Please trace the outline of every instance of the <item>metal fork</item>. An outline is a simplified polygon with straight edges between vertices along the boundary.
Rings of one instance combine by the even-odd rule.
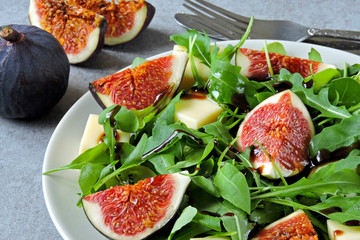
[[[235,39],[240,39],[242,35],[246,31],[250,18],[234,13],[219,7],[204,0],[184,0],[184,6],[195,14],[179,13],[175,14],[175,19],[186,28],[191,29],[195,29],[202,33],[203,29],[211,37],[222,40]],[[319,37],[329,37],[345,39],[355,41],[360,41],[360,32],[342,30],[338,30],[310,28],[290,21],[280,20],[266,20],[254,19],[254,20],[249,37],[255,39],[271,39],[295,41],[302,41],[312,36]]]

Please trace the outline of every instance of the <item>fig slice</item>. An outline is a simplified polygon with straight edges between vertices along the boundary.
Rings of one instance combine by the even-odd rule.
[[[140,181],[133,185],[116,186],[109,189],[86,196],[82,200],[83,208],[89,220],[97,230],[109,238],[126,240],[133,239],[142,239],[150,235],[165,225],[173,217],[180,205],[187,187],[191,180],[189,176],[186,176],[181,173],[173,173],[175,174],[160,175]]]
[[[266,80],[270,76],[269,69],[265,53],[264,51],[255,50],[246,48],[238,48],[236,53],[235,62],[236,66],[241,66],[241,74],[247,78],[256,80],[261,81]],[[274,74],[278,74],[282,68],[285,68],[292,73],[296,72],[300,74],[305,78],[309,76],[313,73],[316,73],[328,68],[336,68],[336,66],[324,63],[322,63],[306,59],[284,55],[277,53],[269,53],[269,57]]]
[[[309,162],[308,145],[315,132],[311,117],[307,109],[298,96],[289,90],[287,90],[276,94],[268,98],[262,102],[247,114],[240,126],[237,134],[238,138],[237,143],[238,148],[242,151],[251,145],[255,146],[249,158],[254,166],[263,176],[273,179],[280,177],[272,161],[273,160],[283,176],[287,177],[295,175],[302,171]],[[262,146],[257,145],[258,141]]]
[[[68,2],[64,0],[30,0],[29,15],[30,23],[47,31],[53,35],[61,44],[65,51],[71,64],[76,64],[84,62],[100,52],[103,47],[104,43],[105,32],[107,24],[106,19],[102,16],[94,12],[81,7],[68,4]]]
[[[184,52],[173,51],[173,54],[145,62],[138,66],[132,69],[128,68],[116,73],[94,81],[89,84],[89,87],[91,92],[101,107],[105,108],[115,104],[121,105],[131,110],[141,110],[153,105],[159,105],[156,107],[160,108],[166,104],[177,90],[181,82],[187,61],[188,61],[188,55]]]
[[[116,4],[114,0],[110,1],[102,0],[68,0],[68,2],[74,5],[77,5],[95,12],[105,17],[108,23],[105,35],[105,45],[111,46],[125,43],[133,39],[146,29],[153,17],[156,9],[149,3],[144,1],[145,0],[129,1],[120,0]]]
[[[266,240],[270,239],[283,240],[295,239],[312,240],[317,240],[318,236],[310,220],[304,211],[298,210],[274,222],[266,227],[257,234],[252,240]]]

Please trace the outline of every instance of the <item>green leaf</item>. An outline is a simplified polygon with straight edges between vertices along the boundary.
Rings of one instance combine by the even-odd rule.
[[[197,185],[199,187],[212,195],[216,197],[220,197],[220,195],[217,189],[214,185],[212,181],[210,179],[206,178],[203,176],[194,176],[192,177],[191,178],[193,183]]]
[[[147,135],[144,134],[136,146],[134,150],[131,154],[127,156],[127,158],[121,160],[122,164],[121,169],[127,168],[130,166],[137,165],[143,162],[142,156],[144,155],[147,142]]]
[[[281,43],[277,42],[275,42],[267,44],[267,48],[268,52],[281,54],[283,55],[287,55],[287,53],[284,47]],[[265,50],[264,46],[261,50],[261,51],[265,51]]]
[[[320,53],[313,48],[310,49],[312,50],[308,53],[309,57],[309,60],[315,61],[317,62],[321,62],[322,64],[322,59]]]
[[[159,174],[164,174],[173,173],[178,172],[176,171],[178,170],[169,168],[175,164],[175,156],[171,154],[159,154],[149,159],[149,160],[154,166],[157,172],[161,173]]]
[[[313,82],[313,88],[315,92],[317,92],[321,90],[321,88],[322,88],[332,80],[340,77],[340,72],[336,69],[330,68],[326,68],[328,69],[323,70],[312,75],[308,77],[303,81],[306,82],[307,82],[311,80],[312,78]]]
[[[250,193],[248,185],[245,176],[234,166],[229,163],[225,163],[225,165],[219,168],[214,180],[214,184],[222,197],[230,202],[247,213],[250,213]]]
[[[253,228],[252,224],[248,222],[247,215],[242,212],[237,211],[233,211],[227,214],[226,214],[221,217],[221,219],[225,228],[227,232],[232,233],[231,235],[231,239],[234,240],[247,240],[250,232]]]
[[[340,223],[345,223],[345,222],[354,220],[356,221],[360,221],[360,196],[350,197],[352,196],[334,196],[322,202],[310,207],[311,210],[316,211],[320,213],[324,212],[324,210],[329,209],[334,209],[334,207],[340,208],[341,210],[340,212],[336,212],[329,214],[325,214],[327,218],[328,217]]]
[[[347,108],[349,108],[356,105],[360,103],[360,83],[352,78],[340,78],[334,80],[330,82],[329,87],[329,97],[330,101],[334,102],[336,98],[337,100],[337,106],[338,105],[343,105]],[[337,96],[340,97],[337,99]]]
[[[109,154],[106,152],[107,148],[106,143],[102,143],[90,149],[81,154],[76,158],[69,164],[43,173],[43,175],[46,175],[53,172],[70,169],[80,169],[85,165],[90,163],[101,164],[109,164],[110,162]]]
[[[206,214],[202,214],[198,212],[193,219],[193,222],[195,222],[207,227],[216,231],[221,231],[221,221],[218,217],[214,217]]]
[[[168,238],[168,240],[172,239],[175,233],[183,227],[191,222],[198,212],[197,209],[191,206],[187,206],[182,212],[181,214],[177,219],[174,225]]]
[[[360,150],[356,149],[352,151],[351,151],[349,155],[345,158],[334,162],[332,162],[324,166],[323,166],[309,177],[311,179],[316,179],[320,178],[325,179],[331,179],[333,174],[336,174],[341,171],[347,169],[355,172],[357,168],[360,163]]]
[[[313,157],[317,154],[319,150],[324,149],[329,150],[330,152],[342,147],[351,145],[351,144],[360,140],[360,118],[359,114],[343,120],[338,124],[325,128],[318,134],[313,137],[310,142],[309,147],[310,153]]]
[[[115,123],[116,121],[116,128],[121,130],[125,132],[133,133],[137,131],[139,128],[139,121],[137,115],[132,111],[124,107],[121,107],[121,108],[116,114],[114,117]]]
[[[194,45],[197,46],[193,48],[193,55],[198,58],[199,58],[201,62],[202,62],[208,66],[210,66],[210,41],[209,37],[205,34],[203,35],[198,32],[195,30],[187,30],[187,32],[185,32],[179,35],[172,35],[170,36],[170,40],[174,41],[178,45],[186,47],[189,52],[190,46],[190,39],[196,39]]]
[[[136,165],[136,166],[129,168],[121,172],[119,175],[121,179],[121,180],[126,181],[130,179],[132,180],[125,183],[126,184],[132,184],[136,183],[141,180],[157,176],[150,168],[140,165]]]
[[[97,181],[104,167],[104,165],[100,164],[94,164],[90,163],[85,165],[84,165],[81,170],[78,182],[80,187],[83,194],[84,195],[90,194],[92,189],[94,185]]]
[[[324,117],[342,119],[351,117],[351,115],[344,106],[340,107],[337,107],[331,104],[328,97],[328,88],[322,88],[318,94],[315,94],[312,89],[307,89],[302,86],[303,79],[300,74],[296,73],[289,78],[289,80],[294,86],[290,89],[296,93],[305,104],[321,112],[320,117]]]
[[[196,148],[198,149],[191,149],[189,152],[182,161],[177,162],[176,164],[167,168],[169,170],[171,170],[185,168],[197,165],[199,163],[203,160],[204,152],[205,154],[204,149],[200,148]]]
[[[208,88],[209,92],[214,99],[218,102],[228,104],[234,104],[233,99],[236,98],[236,95],[245,96],[246,100],[252,99],[257,90],[259,86],[257,83],[250,81],[245,77],[240,74],[241,67],[233,65],[226,61],[215,60],[211,66],[211,74],[209,79]]]
[[[277,204],[266,202],[264,202],[262,207],[259,207],[254,210],[249,217],[249,219],[257,223],[258,224],[269,224],[279,219],[283,216],[284,210],[283,206]]]
[[[132,69],[138,66],[139,66],[144,63],[148,61],[147,60],[140,57],[135,57],[135,58],[132,63],[131,68]]]
[[[216,121],[218,122],[211,123],[204,126],[203,127],[206,133],[210,134],[217,138],[218,141],[222,141],[225,145],[230,144],[230,143],[233,139],[230,133],[229,132],[229,128],[220,122]]]
[[[252,196],[252,199],[258,199],[274,197],[293,197],[299,195],[306,196],[310,194],[317,194],[312,197],[323,195],[326,194],[330,194],[334,195],[338,193],[347,193],[351,192],[356,193],[360,191],[360,176],[351,170],[345,169],[329,176],[324,176],[324,178],[313,178],[309,179],[305,178],[302,178],[298,181],[290,185],[286,186],[272,187],[270,192],[264,193],[257,195]]]

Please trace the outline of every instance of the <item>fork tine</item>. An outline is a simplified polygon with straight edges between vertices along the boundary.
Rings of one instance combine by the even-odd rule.
[[[202,15],[192,15],[188,14],[187,17],[189,18],[193,21],[204,26],[204,30],[205,28],[209,28],[211,29],[219,34],[221,34],[226,37],[230,39],[240,39],[241,37],[241,35],[239,35],[236,33],[229,31],[225,28],[213,22],[214,19],[200,13]],[[197,13],[198,11],[194,9],[194,12]]]
[[[183,20],[181,19],[191,19],[192,20],[195,16],[189,14],[181,13],[176,13],[175,16],[175,20],[182,26],[187,29],[194,29],[192,28],[198,29],[201,34],[203,34],[202,31],[205,31],[208,36],[215,39],[222,40],[230,40],[227,37],[215,31],[208,27],[203,25],[203,24],[196,21],[193,22],[193,27],[190,27],[182,23]]]
[[[185,4],[187,3],[202,11],[204,13],[213,17],[215,22],[222,26],[226,25],[226,27],[234,32],[242,35],[246,30],[247,28],[247,22],[246,24],[241,22],[235,21],[232,20],[228,18],[218,14],[211,9],[206,8],[190,0],[185,0],[184,6],[193,11],[194,11],[194,8],[189,8],[189,5]],[[197,12],[198,16],[203,14],[198,11]]]
[[[247,25],[249,24],[250,18],[237,14],[236,14],[225,9],[219,7],[209,2],[202,0],[194,0],[202,4],[210,9],[211,9],[220,13],[230,18],[234,19],[238,21],[246,24]]]
[[[220,19],[225,17],[223,17],[213,13],[204,10],[205,13],[206,11],[209,15],[205,14],[185,3],[182,5],[187,8],[191,11],[195,13],[198,17],[202,19],[201,25],[207,26],[231,39],[239,39],[244,33],[246,29],[246,25],[242,28],[239,26],[234,25],[235,23],[230,20],[226,19]],[[197,5],[192,2],[188,1],[190,0],[185,0],[185,1],[190,3],[197,7]],[[201,10],[203,10],[201,6],[198,6]],[[195,21],[199,22],[199,18]],[[231,35],[225,35],[227,34],[225,33],[229,34]],[[210,15],[214,15],[212,16],[208,16]]]

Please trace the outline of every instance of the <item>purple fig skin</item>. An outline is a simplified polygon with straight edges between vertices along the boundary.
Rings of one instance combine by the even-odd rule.
[[[105,105],[99,97],[95,88],[93,84],[90,81],[89,86],[89,90],[91,94],[95,100],[99,105],[102,109],[106,109],[106,106]]]
[[[56,38],[46,31],[35,26],[27,25],[14,25],[5,26],[0,28],[4,30],[1,35],[9,39],[5,40],[0,36],[0,116],[7,118],[30,118],[37,117],[45,113],[57,104],[64,95],[67,89],[68,85],[70,66],[68,59],[64,50]]]

